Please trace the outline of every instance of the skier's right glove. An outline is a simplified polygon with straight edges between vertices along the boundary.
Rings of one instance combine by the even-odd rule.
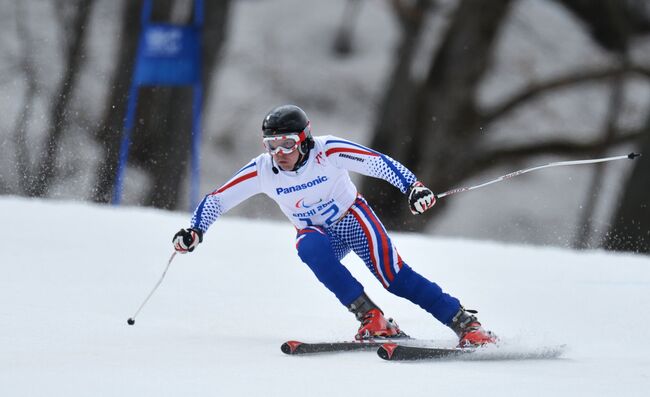
[[[188,252],[192,252],[198,244],[202,242],[202,231],[192,228],[182,229],[174,235],[172,240],[174,247],[175,251],[183,254]]]

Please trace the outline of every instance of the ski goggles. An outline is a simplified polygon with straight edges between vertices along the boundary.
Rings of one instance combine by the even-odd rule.
[[[263,144],[265,148],[270,154],[274,155],[280,152],[284,154],[289,154],[296,150],[306,137],[305,131],[301,131],[300,133],[292,133],[285,135],[272,136],[263,138]]]

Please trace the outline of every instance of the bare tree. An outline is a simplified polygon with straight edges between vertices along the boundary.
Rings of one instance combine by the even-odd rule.
[[[604,48],[617,54],[624,67],[630,64],[629,53],[630,40],[638,35],[650,32],[650,8],[647,3],[633,0],[620,1],[610,0],[589,1],[583,0],[560,0],[560,2],[577,15],[587,26],[594,40]],[[610,249],[631,250],[648,252],[648,224],[644,220],[648,215],[639,204],[641,190],[636,186],[644,176],[647,180],[647,165],[636,161],[635,171],[627,186],[624,204],[620,206],[614,220],[614,224],[605,236],[605,245]],[[596,198],[601,186],[605,165],[601,164],[596,167],[592,180],[586,205],[579,224],[579,235],[574,245],[583,249],[589,245],[589,236],[592,228],[591,219],[596,203]],[[624,87],[627,75],[624,70],[612,80],[609,112],[604,130],[604,139],[610,143],[618,132],[617,125],[623,108]],[[644,232],[641,225],[647,227]]]
[[[62,33],[64,48],[63,69],[64,73],[55,92],[48,120],[50,126],[45,135],[44,153],[37,154],[28,144],[26,136],[35,103],[40,88],[33,54],[35,52],[32,35],[27,24],[25,5],[21,2],[15,3],[16,33],[22,45],[18,62],[18,66],[26,84],[21,110],[15,122],[12,135],[15,155],[14,167],[17,181],[15,193],[37,196],[47,195],[49,187],[56,175],[56,162],[60,140],[67,123],[67,115],[79,72],[83,62],[83,56],[87,25],[94,0],[78,0],[56,8]],[[30,156],[39,159],[34,169]]]
[[[94,0],[78,0],[72,9],[70,21],[64,18],[61,25],[64,29],[65,42],[64,75],[60,82],[50,109],[50,127],[46,137],[45,149],[35,178],[28,191],[29,196],[45,196],[56,174],[56,163],[60,140],[67,123],[67,114],[78,79],[79,72],[83,63],[84,46],[87,37],[86,32],[91,11]]]
[[[615,107],[606,133],[590,141],[576,141],[572,131],[558,131],[559,138],[511,147],[495,148],[483,145],[482,131],[489,129],[491,124],[507,116],[513,111],[548,93],[582,84],[639,76],[650,77],[648,68],[623,62],[621,66],[617,66],[592,70],[580,70],[524,87],[503,100],[488,107],[479,107],[476,100],[477,87],[489,67],[492,49],[510,6],[511,1],[487,2],[462,0],[452,16],[439,48],[432,56],[428,75],[423,81],[407,80],[409,89],[403,90],[401,96],[392,94],[387,89],[375,129],[373,146],[386,153],[403,161],[425,184],[438,191],[457,186],[464,180],[490,167],[507,164],[546,154],[586,154],[602,152],[614,145],[636,141],[643,133],[642,129],[618,129],[615,122],[619,109]],[[377,203],[378,209],[388,227],[411,230],[421,230],[425,223],[435,218],[441,211],[426,217],[412,217],[401,203],[405,198],[397,191],[383,189],[370,178],[364,182],[364,192],[369,199]],[[627,47],[619,44],[616,50],[622,52]]]
[[[390,98],[390,94],[386,95],[384,113],[395,108],[399,113],[399,125],[380,112],[379,129],[374,133],[382,138],[375,138],[376,148],[403,161],[407,166],[415,171],[423,182],[432,187],[448,186],[462,179],[468,163],[464,158],[473,156],[477,151],[477,144],[468,138],[479,133],[478,112],[475,106],[475,95],[479,83],[488,66],[493,45],[500,27],[510,8],[511,0],[502,0],[487,2],[471,0],[461,0],[442,39],[442,43],[434,54],[424,81],[412,86],[396,99]],[[415,230],[421,229],[425,224],[419,218],[410,216],[401,203],[404,199],[398,191],[381,189],[372,179],[365,179],[364,192],[370,200],[381,203],[379,211],[388,227]],[[462,151],[462,155],[449,155],[449,148]],[[388,130],[383,126],[392,123]],[[466,62],[469,57],[473,62]]]
[[[413,166],[410,156],[413,147],[412,116],[412,111],[415,107],[416,98],[413,94],[417,89],[417,82],[412,75],[413,66],[417,55],[422,33],[428,18],[428,13],[432,7],[432,1],[419,0],[412,4],[401,0],[391,0],[392,7],[401,29],[401,39],[394,58],[395,62],[388,78],[383,96],[378,106],[371,146],[400,160],[408,166]],[[376,209],[382,216],[385,223],[392,228],[402,228],[399,200],[404,200],[395,191],[384,189],[380,182],[367,178],[363,182],[362,190],[367,198],[372,201]]]
[[[390,154],[400,159],[406,158],[410,150],[409,145],[411,138],[405,127],[410,125],[411,116],[410,112],[414,105],[413,93],[416,89],[417,82],[412,75],[413,65],[418,52],[422,31],[427,21],[432,5],[431,0],[418,0],[413,4],[400,0],[390,0],[401,31],[401,39],[394,58],[395,62],[390,75],[381,101],[378,107],[377,114],[371,146],[383,150],[390,150]],[[400,134],[395,133],[400,130]]]

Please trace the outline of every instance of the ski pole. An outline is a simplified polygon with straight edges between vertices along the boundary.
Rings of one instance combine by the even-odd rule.
[[[598,163],[627,159],[634,159],[642,155],[638,153],[629,153],[631,154],[604,158],[582,160],[566,161],[554,162],[547,164],[526,169],[515,171],[486,182],[473,186],[456,188],[442,193],[436,194],[436,198],[440,198],[454,194],[468,191],[476,189],[509,179],[516,176],[541,169],[559,166],[563,166]]]
[[[130,325],[134,325],[135,319],[144,306],[159,286],[162,282],[177,252],[174,251],[168,261],[165,269],[160,278],[144,301],[142,303],[133,316],[128,319],[127,322]]]

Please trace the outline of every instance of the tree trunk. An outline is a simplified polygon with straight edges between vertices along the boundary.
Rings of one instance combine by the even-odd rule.
[[[493,46],[512,0],[503,0],[487,2],[472,0],[462,0],[459,5],[439,49],[434,55],[427,78],[424,83],[415,88],[400,119],[402,123],[393,127],[392,134],[396,136],[406,130],[410,136],[392,147],[401,146],[398,159],[417,174],[420,180],[435,191],[449,188],[452,183],[461,180],[466,171],[466,163],[478,149],[480,117],[475,106],[475,97],[478,86],[489,65]],[[383,202],[378,211],[389,228],[420,231],[431,217],[413,217],[408,210],[403,194],[396,190],[384,188],[383,193],[380,197],[371,191],[369,199]],[[454,148],[459,153],[449,153],[450,148]],[[405,106],[402,104],[393,103],[394,106]]]
[[[38,91],[37,76],[35,72],[36,66],[34,62],[33,55],[35,51],[33,40],[31,33],[26,25],[25,3],[21,2],[15,3],[16,32],[21,43],[20,64],[21,71],[24,75],[24,79],[27,85],[23,98],[20,112],[14,126],[13,135],[14,157],[15,171],[17,178],[17,189],[12,193],[26,194],[33,184],[34,174],[32,170],[29,154],[29,148],[27,140],[27,131],[32,114]],[[5,183],[6,193],[12,192]]]
[[[379,105],[370,147],[392,157],[408,166],[412,165],[409,156],[412,146],[413,125],[411,111],[414,107],[414,92],[416,88],[416,83],[411,74],[413,63],[417,53],[420,35],[425,24],[427,12],[430,5],[430,1],[418,1],[410,10],[396,9],[395,13],[398,17],[402,28],[402,35],[395,57],[395,61],[391,74],[387,80],[387,86],[382,100]],[[404,206],[405,200],[399,192],[386,186],[385,181],[372,178],[364,178],[361,190],[380,215],[394,227],[390,220],[399,212],[397,208]]]
[[[593,217],[601,188],[606,167],[606,163],[599,163],[594,166],[593,174],[591,177],[590,186],[587,191],[586,203],[580,216],[578,227],[577,237],[573,244],[573,248],[585,249],[591,246],[590,242],[592,234]],[[619,118],[623,111],[623,103],[625,88],[625,76],[623,70],[620,75],[616,76],[611,83],[611,92],[609,100],[609,108],[605,123],[603,141],[607,144],[611,143],[616,136],[618,129]],[[592,157],[603,157],[605,153],[605,147],[601,150],[595,151]],[[628,64],[624,59],[623,64]]]
[[[512,0],[503,0],[487,2],[472,0],[463,0],[460,5],[454,20],[430,70],[427,81],[419,92],[418,109],[415,119],[421,127],[418,131],[417,154],[418,173],[423,182],[437,189],[452,187],[451,183],[460,180],[469,160],[479,147],[480,133],[479,117],[475,102],[478,86],[489,67],[495,42]],[[454,148],[458,153],[449,153],[449,148]]]
[[[108,203],[111,199],[111,194],[114,186],[118,161],[120,143],[127,104],[129,87],[133,71],[140,27],[140,20],[143,0],[134,1],[126,0],[124,2],[121,21],[122,25],[120,34],[116,39],[120,44],[114,71],[110,83],[110,88],[101,123],[95,133],[95,137],[100,143],[104,151],[104,156],[99,166],[94,189],[91,197],[93,201]]]
[[[634,170],[625,186],[625,191],[620,201],[616,214],[613,219],[611,227],[604,240],[603,246],[607,249],[613,250],[639,252],[646,253],[650,252],[650,190],[647,185],[650,178],[650,117],[645,127],[647,131],[641,149],[643,156],[635,160]]]
[[[644,27],[632,24],[636,19],[633,5],[628,2],[617,0],[557,0],[587,24],[589,32],[595,41],[604,48],[616,52],[626,52],[630,36],[636,31],[642,31]]]
[[[66,117],[76,84],[78,75],[83,63],[83,56],[89,17],[94,0],[80,0],[73,21],[72,30],[66,39],[67,43],[66,60],[64,68],[64,75],[57,90],[50,113],[50,127],[46,138],[45,151],[38,167],[36,179],[27,193],[31,196],[45,196],[56,174],[56,168],[57,154],[62,134],[66,127],[67,123]]]

